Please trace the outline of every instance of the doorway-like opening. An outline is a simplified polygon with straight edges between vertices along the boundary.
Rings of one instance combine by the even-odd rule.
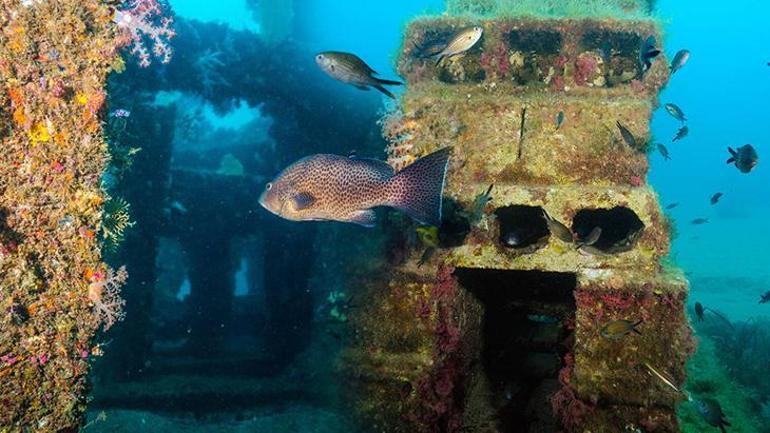
[[[574,345],[574,324],[576,309],[573,293],[577,284],[577,275],[569,273],[458,268],[455,272],[462,287],[472,293],[484,307],[482,326],[482,349],[478,357],[491,388],[491,403],[497,411],[499,432],[533,432],[558,431],[559,425],[551,411],[550,396],[560,388],[558,373],[563,367],[564,355],[572,350]]]

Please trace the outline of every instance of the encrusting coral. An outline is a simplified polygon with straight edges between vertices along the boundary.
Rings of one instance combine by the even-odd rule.
[[[101,184],[109,158],[102,129],[106,106],[105,82],[109,72],[124,69],[119,50],[132,40],[124,31],[124,18],[139,6],[158,2],[137,0],[129,2],[129,9],[117,11],[113,2],[91,0],[3,1],[0,5],[0,197],[0,375],[0,431],[77,432],[85,406],[89,358],[101,352],[94,338],[100,329],[107,328],[122,317],[119,288],[126,278],[126,269],[114,271],[102,262],[100,232],[110,237],[126,226],[125,214],[105,225],[104,205],[108,198]],[[155,44],[155,54],[167,61],[171,52]],[[141,49],[135,49],[143,63],[149,60]],[[168,37],[170,21],[159,23]]]

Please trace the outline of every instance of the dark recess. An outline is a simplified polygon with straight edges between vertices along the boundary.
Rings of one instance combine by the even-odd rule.
[[[543,208],[535,206],[514,205],[500,208],[495,211],[499,225],[499,240],[502,246],[524,252],[532,252],[545,245],[547,239],[550,234],[547,224],[543,216]]]
[[[439,230],[439,246],[443,248],[449,248],[462,246],[471,228],[468,218],[465,215],[464,210],[460,204],[454,200],[450,199],[445,199],[443,203],[443,208],[442,221]]]
[[[549,398],[559,387],[558,374],[563,366],[563,356],[574,348],[574,339],[570,324],[574,322],[576,308],[573,293],[577,284],[576,274],[535,271],[512,271],[460,268],[454,271],[461,285],[478,299],[484,306],[484,314],[482,332],[483,347],[480,355],[480,361],[491,385],[492,401],[498,411],[498,427],[500,432],[550,432],[559,430],[558,421],[553,417]]]
[[[631,209],[624,207],[615,207],[611,209],[584,209],[577,212],[573,220],[572,229],[579,239],[584,239],[596,227],[601,227],[602,233],[598,240],[593,246],[605,252],[614,253],[626,251],[632,248],[645,226],[636,214]]]

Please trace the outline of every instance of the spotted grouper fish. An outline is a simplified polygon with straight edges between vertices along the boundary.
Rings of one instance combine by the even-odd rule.
[[[443,148],[418,160],[396,173],[392,167],[382,161],[354,156],[341,156],[329,154],[319,154],[306,157],[294,163],[281,172],[273,181],[267,184],[259,200],[260,204],[275,215],[294,221],[336,221],[353,223],[368,227],[375,226],[376,218],[373,208],[383,206],[399,209],[420,223],[431,225],[439,225],[441,221],[441,210],[444,183],[450,152],[450,148]]]

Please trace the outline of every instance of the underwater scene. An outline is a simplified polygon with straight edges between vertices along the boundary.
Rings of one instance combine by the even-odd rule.
[[[770,5],[760,1],[630,0],[219,0],[0,0],[0,433],[216,432],[221,433],[770,433],[770,234],[768,98],[770,94]]]

